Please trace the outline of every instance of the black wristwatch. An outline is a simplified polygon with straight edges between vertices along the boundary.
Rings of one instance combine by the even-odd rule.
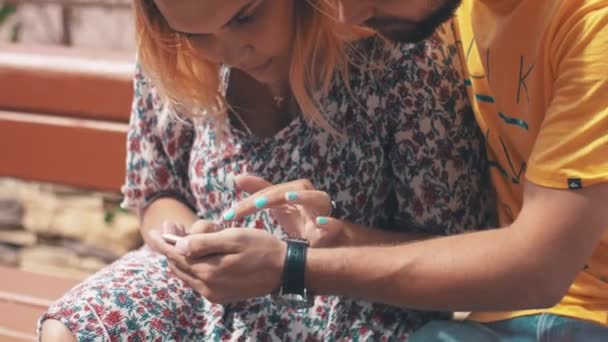
[[[314,305],[314,296],[308,292],[305,286],[305,271],[307,250],[309,246],[308,240],[294,239],[284,239],[287,244],[287,250],[285,260],[282,282],[280,289],[273,295],[274,299],[280,304],[289,307],[297,309],[308,309]]]

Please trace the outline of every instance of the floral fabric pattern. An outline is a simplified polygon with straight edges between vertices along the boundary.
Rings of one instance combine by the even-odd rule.
[[[159,194],[171,194],[191,206],[201,218],[213,220],[246,195],[235,190],[232,178],[241,173],[255,174],[276,184],[306,177],[319,189],[328,192],[337,205],[334,217],[375,228],[436,235],[453,234],[492,224],[494,205],[491,200],[483,137],[476,124],[464,88],[457,51],[450,32],[441,32],[423,43],[387,46],[375,41],[363,42],[369,63],[352,70],[348,87],[337,77],[330,92],[320,100],[327,120],[345,136],[337,138],[300,115],[273,137],[258,140],[226,124],[227,142],[218,145],[214,123],[204,118],[184,120],[162,120],[162,104],[153,85],[139,70],[135,77],[135,93],[129,135],[124,207],[140,210]],[[42,319],[51,318],[64,322],[80,341],[110,340],[115,341],[218,341],[222,340],[287,341],[382,341],[405,340],[411,331],[432,319],[450,318],[448,313],[423,312],[334,296],[317,297],[313,309],[297,311],[277,306],[269,296],[227,305],[211,304],[169,272],[166,259],[144,247],[125,256],[72,290],[53,306]],[[267,212],[238,221],[235,226],[264,229],[282,236],[282,230]]]

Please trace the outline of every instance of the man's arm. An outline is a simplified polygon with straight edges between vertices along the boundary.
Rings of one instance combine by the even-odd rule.
[[[422,240],[435,237],[431,235],[387,230],[372,228],[343,221],[335,220],[328,217],[328,225],[335,225],[338,232],[337,237],[331,246],[332,247],[364,246],[385,245],[389,244],[391,245]]]
[[[330,249],[309,249],[307,272],[307,286],[316,293],[342,295],[413,308],[473,311],[494,310],[511,310],[550,307],[561,299],[599,242],[608,225],[608,184],[597,185],[579,191],[557,190],[539,187],[529,182],[525,184],[523,209],[515,222],[507,228],[473,233],[393,246],[388,246]]]

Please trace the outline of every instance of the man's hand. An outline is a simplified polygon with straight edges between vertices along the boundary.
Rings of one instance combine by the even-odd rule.
[[[193,223],[197,221],[197,217],[191,209],[180,201],[170,197],[160,198],[154,201],[140,213],[141,223],[140,228],[142,236],[145,242],[153,251],[158,252],[156,244],[150,236],[150,231],[155,231],[160,234],[165,233],[169,233],[180,236],[185,234],[185,227],[190,227]]]
[[[154,229],[157,233],[164,234],[170,234],[179,237],[183,237],[187,235],[209,233],[218,231],[220,228],[217,224],[211,221],[203,220],[198,220],[189,225],[175,221],[165,220],[159,229]],[[155,239],[149,239],[148,245],[153,251],[160,253],[160,249]],[[179,250],[184,248],[183,241],[179,240],[176,244],[176,246]]]
[[[555,305],[564,295],[598,245],[608,243],[608,212],[605,207],[608,202],[608,184],[599,184],[575,191],[550,189],[526,182],[524,188],[524,206],[515,222],[507,227],[399,245],[357,248],[325,249],[310,249],[307,258],[307,287],[318,294],[329,294],[360,298],[404,307],[428,310],[473,311],[505,311],[544,308]]]
[[[157,231],[152,231],[151,236],[160,252],[167,257],[171,271],[209,301],[223,304],[267,295],[279,288],[281,282],[286,251],[286,243],[267,232],[262,230],[242,228],[231,228],[216,232],[183,236],[181,241],[186,248],[180,252],[176,247],[165,242]]]

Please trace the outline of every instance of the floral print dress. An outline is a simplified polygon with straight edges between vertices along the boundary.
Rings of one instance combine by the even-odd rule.
[[[255,174],[276,184],[306,177],[319,189],[328,192],[337,205],[334,217],[375,228],[439,235],[453,234],[490,224],[494,205],[490,200],[483,138],[475,122],[467,100],[456,47],[450,32],[443,32],[422,43],[391,46],[363,43],[369,63],[351,71],[349,91],[337,77],[330,92],[321,101],[328,120],[344,134],[344,138],[336,137],[300,116],[270,138],[258,139],[225,124],[226,142],[218,145],[214,124],[210,119],[163,120],[161,102],[153,84],[138,70],[135,77],[135,94],[128,138],[127,178],[123,191],[125,208],[142,209],[158,196],[174,196],[194,208],[201,218],[213,220],[246,195],[235,191],[232,179],[239,174]],[[450,318],[447,313],[417,311],[335,296],[319,296],[310,310],[298,311],[278,306],[269,296],[226,305],[212,304],[169,272],[166,258],[144,247],[128,254],[70,291],[50,309],[42,319],[53,318],[65,323],[80,341],[218,341],[222,340],[287,341],[382,341],[405,340],[411,331],[432,319]],[[282,236],[282,230],[266,211],[237,222],[235,226],[265,229]],[[243,277],[255,277],[255,269]]]

